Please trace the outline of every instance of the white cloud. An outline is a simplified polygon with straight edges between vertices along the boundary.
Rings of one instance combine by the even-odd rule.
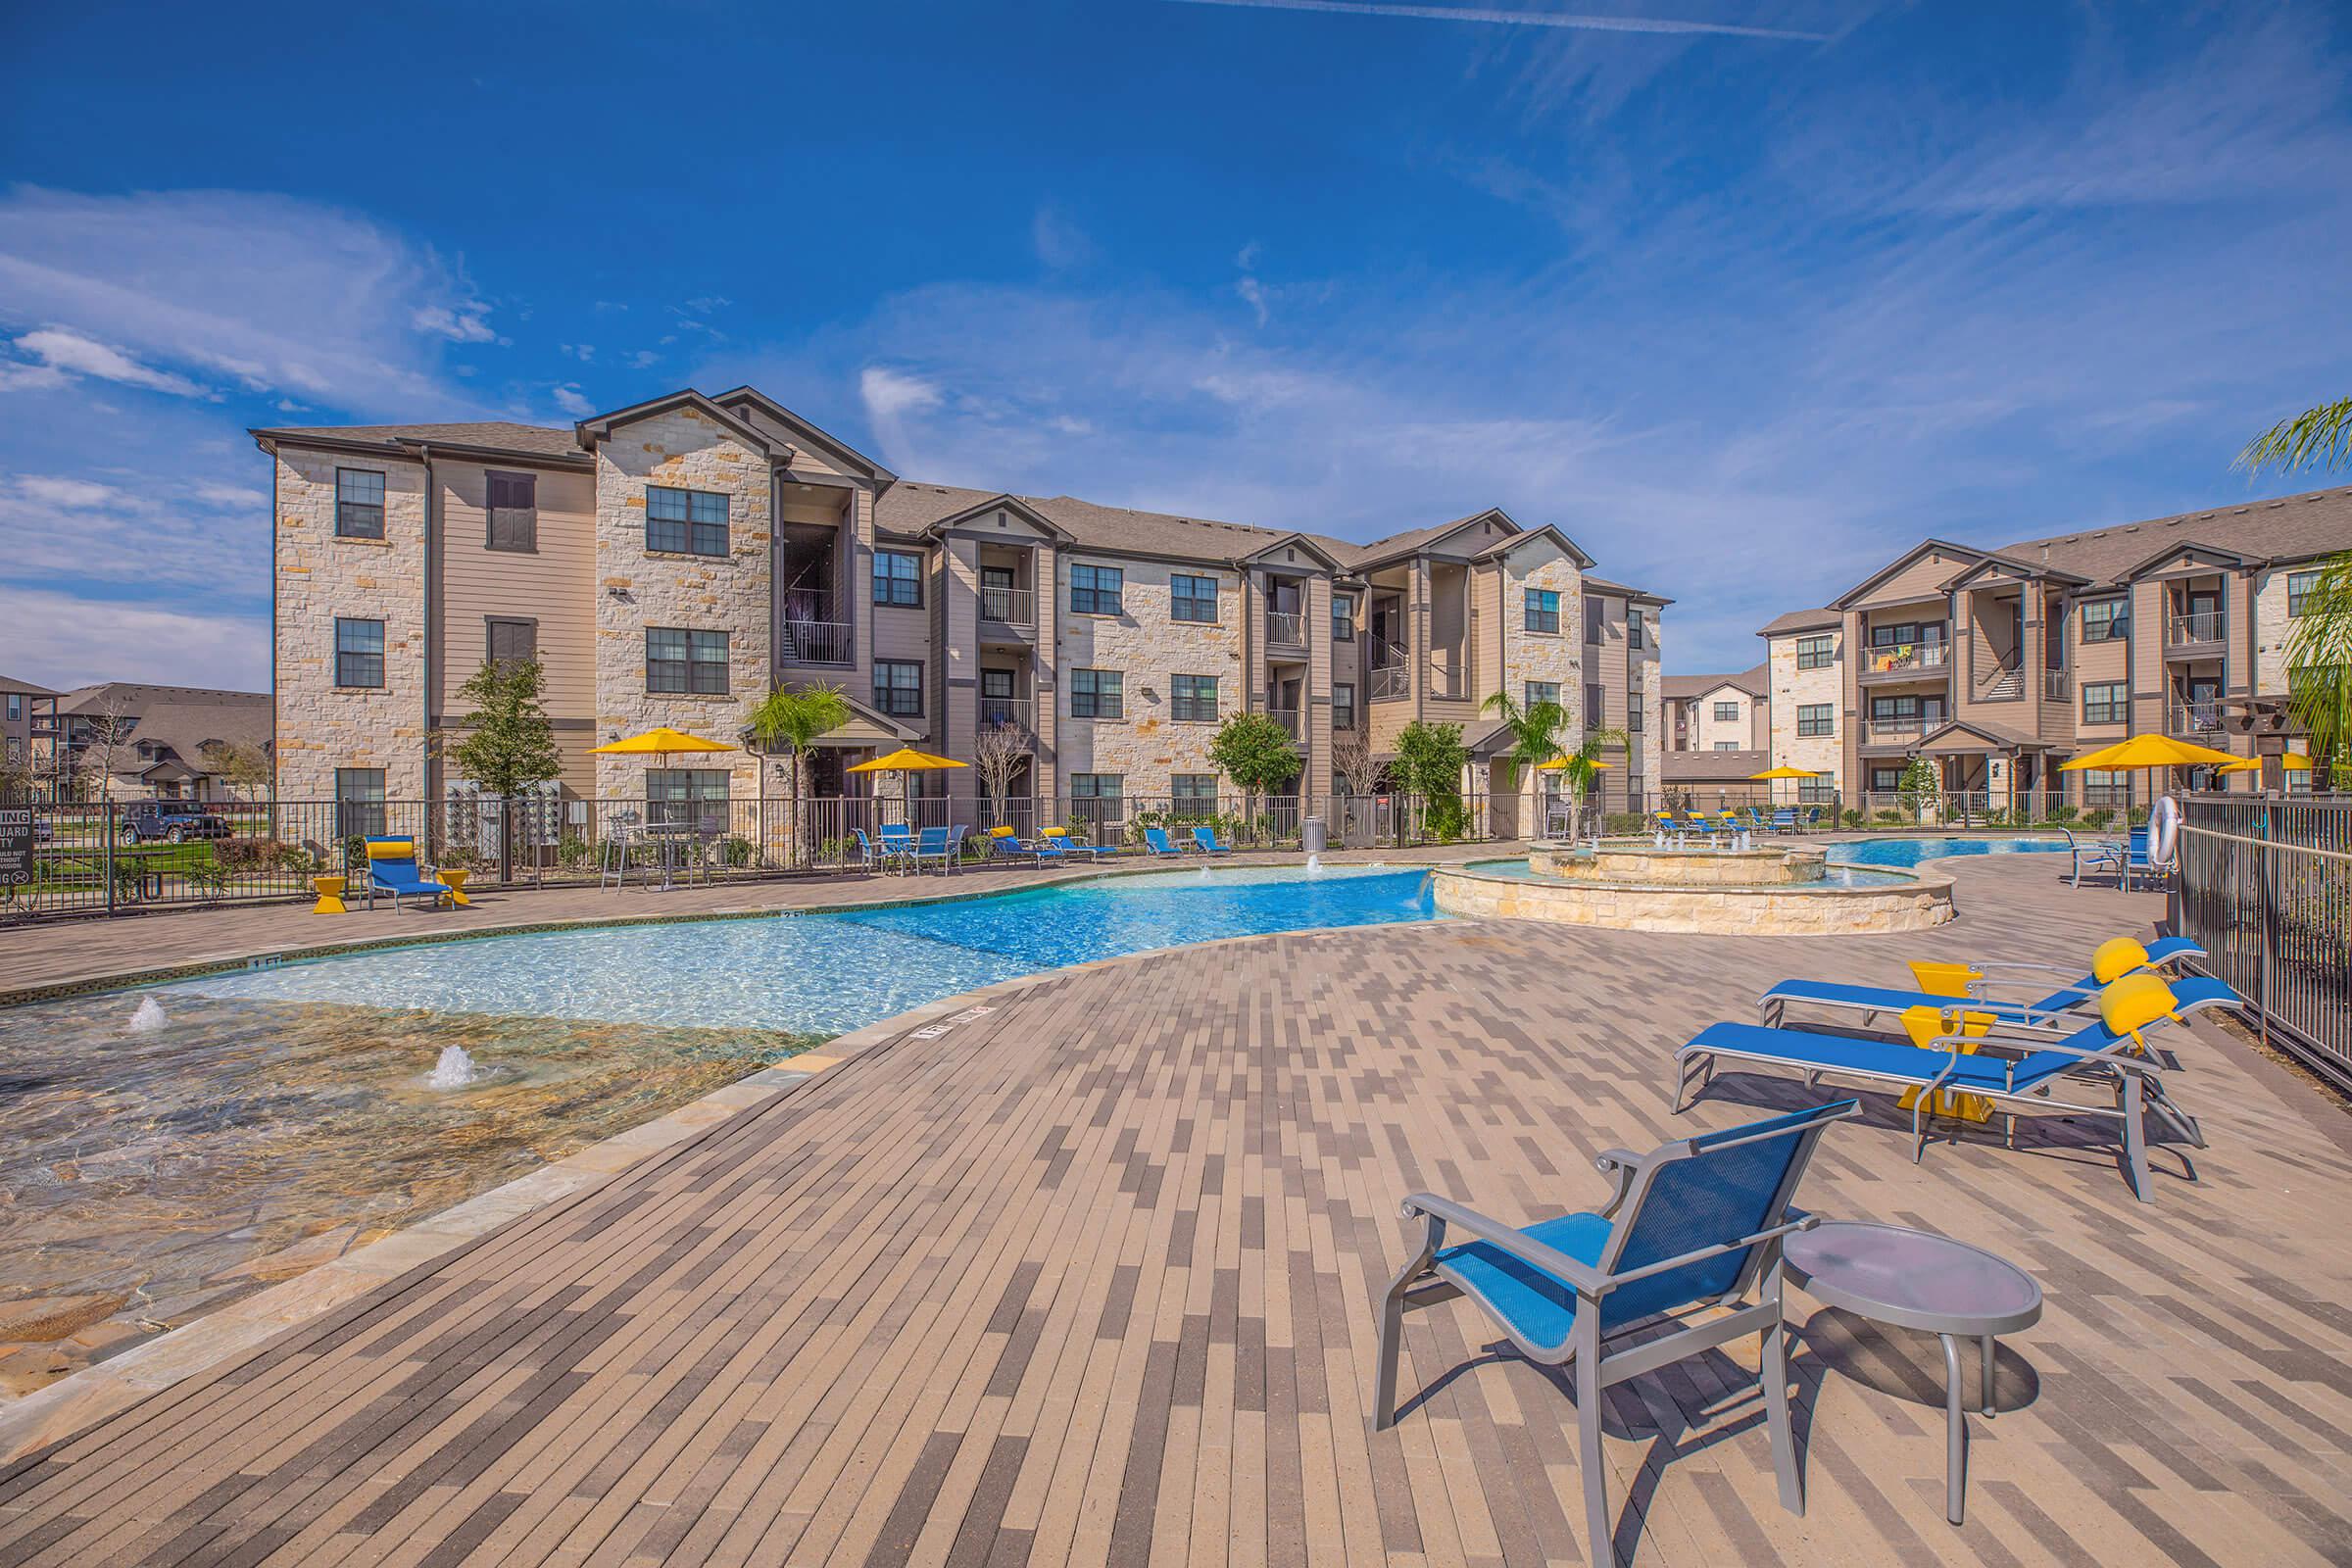
[[[27,475],[16,480],[17,491],[32,503],[59,508],[88,508],[111,505],[122,499],[122,492],[111,486],[81,479]]]
[[[182,397],[207,397],[208,390],[184,377],[151,368],[117,349],[66,329],[46,328],[24,334],[16,340],[16,349],[40,361],[48,369],[66,374],[89,376]]]
[[[419,306],[412,315],[412,323],[417,330],[461,343],[485,343],[502,341],[485,319],[488,307],[477,302],[465,304],[454,308],[435,304]]]
[[[1095,258],[1096,250],[1091,237],[1064,213],[1052,206],[1042,206],[1033,215],[1031,229],[1032,246],[1040,262],[1050,269],[1063,270],[1085,266]]]
[[[932,382],[879,366],[869,366],[860,372],[859,393],[870,416],[879,419],[939,407],[943,400],[939,388]]]
[[[646,368],[659,362],[661,355],[651,350],[639,350],[627,356],[623,362],[631,368]]]
[[[266,492],[222,477],[108,469],[97,476],[0,472],[0,555],[12,579],[70,587],[96,583],[202,587],[217,600],[267,602],[270,507]],[[183,465],[202,460],[195,454],[182,454]]]
[[[1268,323],[1269,316],[1265,291],[1257,278],[1246,275],[1235,284],[1235,293],[1252,308],[1256,323],[1262,327]]]
[[[560,351],[564,355],[584,363],[592,362],[596,351],[593,344],[561,344]]]
[[[48,390],[64,386],[70,378],[62,371],[48,365],[30,365],[0,362],[0,392],[11,391]]]
[[[567,383],[554,387],[551,396],[557,407],[563,412],[575,417],[584,417],[596,412],[596,407],[583,393],[577,383]]]
[[[175,683],[257,691],[270,690],[268,614],[265,608],[242,613],[201,612],[154,604],[99,599],[48,590],[0,585],[0,665],[23,678],[60,689],[110,679],[168,679]]]

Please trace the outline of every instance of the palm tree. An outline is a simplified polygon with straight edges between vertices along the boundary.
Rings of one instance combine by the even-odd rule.
[[[1559,732],[1570,721],[1565,708],[1554,702],[1539,702],[1522,709],[1507,693],[1497,691],[1485,700],[1481,710],[1498,715],[1513,741],[1507,757],[1513,765],[1514,779],[1521,770],[1534,768],[1556,760],[1565,760],[1562,771],[1581,813],[1582,803],[1598,773],[1600,753],[1605,747],[1629,744],[1625,731],[1607,728],[1587,730],[1578,748],[1570,753],[1560,744]]]
[[[2315,762],[2328,759],[2332,788],[2352,791],[2352,550],[2328,557],[2294,619],[2288,643],[2289,713],[2307,734]],[[2352,399],[2342,399],[2278,422],[2240,452],[2237,465],[2254,473],[2271,467],[2287,473],[2308,467],[2334,469],[2352,463]]]
[[[800,858],[806,841],[800,807],[807,794],[808,750],[816,739],[848,722],[854,713],[840,689],[820,684],[797,691],[775,688],[752,713],[747,727],[764,752],[781,747],[790,756],[790,766],[794,858]]]

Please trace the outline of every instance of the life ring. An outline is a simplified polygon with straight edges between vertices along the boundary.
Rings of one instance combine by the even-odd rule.
[[[2157,798],[2151,807],[2148,826],[2147,855],[2151,864],[2159,865],[2170,864],[2175,857],[2181,817],[2180,808],[2174,797],[2168,794]]]

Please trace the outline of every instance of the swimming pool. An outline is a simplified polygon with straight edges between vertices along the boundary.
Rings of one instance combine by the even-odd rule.
[[[1925,837],[1881,838],[1827,845],[1828,859],[1834,864],[1872,866],[1912,867],[1924,860],[1940,857],[2019,853],[2066,853],[2070,847],[2064,838],[1929,836]]]
[[[1208,940],[1300,929],[1435,919],[1426,868],[1329,867],[1310,873],[1292,867],[1216,869],[1201,867],[952,900],[767,919],[721,920],[534,934],[376,951],[264,970],[204,977],[159,988],[168,1007],[173,992],[225,1000],[331,1003],[376,1007],[837,1034],[976,987],[1074,963]]]

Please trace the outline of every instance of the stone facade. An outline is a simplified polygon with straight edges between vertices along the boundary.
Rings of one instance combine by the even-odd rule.
[[[2308,564],[2290,567],[2266,567],[2256,575],[2252,590],[2255,619],[2253,645],[2257,692],[2267,695],[2283,695],[2288,691],[2287,659],[2293,624],[2287,612],[2289,577],[2297,571],[2312,569]]]
[[[771,482],[766,459],[717,422],[690,407],[653,416],[617,429],[597,448],[597,724],[600,742],[663,725],[732,743],[770,686]],[[646,636],[649,627],[727,632],[730,690],[721,696],[647,692]],[[725,494],[729,499],[727,556],[713,557],[651,550],[647,546],[646,498],[648,485]],[[760,759],[739,751],[677,762],[680,766],[726,767],[734,795],[755,798],[761,787]],[[608,798],[642,794],[643,759],[598,758],[597,791]]]
[[[417,801],[425,794],[425,470],[419,462],[283,450],[275,461],[275,759],[280,798],[294,800],[334,799],[337,769],[382,769],[385,799]],[[376,689],[336,685],[336,619],[381,620],[383,627],[383,684]],[[336,535],[337,468],[383,474],[383,539],[341,538]]]
[[[1832,936],[1917,930],[1948,922],[1954,915],[1949,877],[1920,872],[1882,886],[1713,888],[1605,884],[1503,875],[1445,866],[1434,874],[1433,897],[1440,911],[1458,916],[1516,918],[1638,931],[1709,934]]]
[[[1834,781],[1842,778],[1843,748],[1850,717],[1842,709],[1843,633],[1830,632],[1838,657],[1826,666],[1808,669],[1797,668],[1798,635],[1777,636],[1770,640],[1770,753],[1773,764],[1800,767],[1825,773]],[[1827,736],[1799,736],[1796,732],[1799,707],[1828,705],[1832,710],[1833,732]]]
[[[1067,794],[1070,774],[1118,774],[1125,798],[1165,797],[1173,774],[1217,772],[1207,754],[1218,724],[1172,718],[1174,674],[1216,676],[1219,719],[1247,710],[1250,676],[1243,663],[1243,618],[1246,612],[1240,575],[1232,571],[1125,559],[1116,560],[1064,551],[1056,564],[1055,730],[1061,793]],[[1122,570],[1121,612],[1115,616],[1071,612],[1068,570],[1072,564],[1115,566]],[[1070,695],[1073,671],[1086,668],[1120,671],[1124,714],[1119,720],[1072,716]],[[1214,625],[1170,619],[1171,577],[1179,572],[1217,578],[1219,619]]]

